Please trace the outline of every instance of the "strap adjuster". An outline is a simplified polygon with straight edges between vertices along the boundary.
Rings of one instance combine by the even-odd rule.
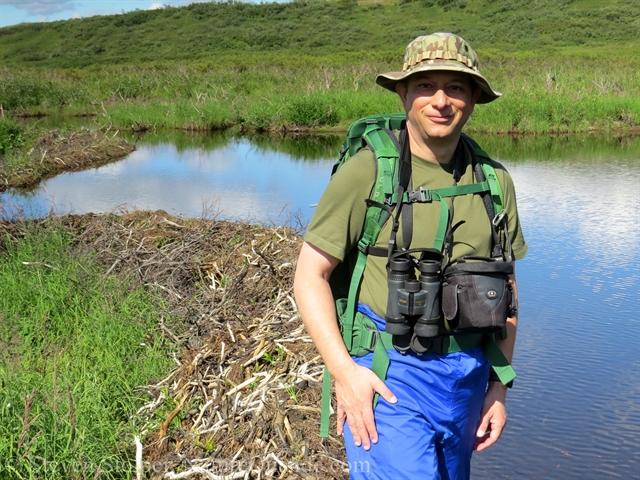
[[[368,332],[369,338],[372,340],[363,343],[360,347],[364,350],[371,353],[374,352],[375,348],[380,337],[380,333],[376,327],[370,328],[365,325],[364,328],[365,331]],[[366,346],[368,344],[371,346]]]
[[[426,189],[420,185],[419,190],[410,192],[409,191],[408,198],[411,203],[419,202],[424,203],[432,201],[432,194],[430,190]]]
[[[359,251],[366,255],[368,254],[368,249],[370,245],[369,242],[363,238],[358,242],[357,247]]]

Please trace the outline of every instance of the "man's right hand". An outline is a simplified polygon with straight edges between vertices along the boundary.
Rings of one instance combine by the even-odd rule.
[[[337,401],[337,433],[342,436],[344,429],[345,419],[350,429],[356,446],[364,446],[365,450],[369,450],[372,442],[377,444],[378,438],[373,411],[373,397],[376,392],[385,400],[390,403],[396,403],[397,399],[381,380],[368,368],[359,366],[355,362],[346,371],[342,370],[339,375],[334,375]]]
[[[346,350],[337,322],[334,301],[328,281],[339,260],[304,241],[298,261],[294,284],[295,299],[303,321],[308,332],[336,382],[337,412],[337,432],[342,435],[346,419],[354,438],[355,444],[369,450],[372,440],[375,444],[378,440],[372,406],[374,394],[379,393],[387,402],[396,403],[397,399],[379,378],[371,370],[357,365]]]

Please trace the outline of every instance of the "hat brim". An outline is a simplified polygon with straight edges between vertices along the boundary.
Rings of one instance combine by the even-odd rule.
[[[436,60],[414,67],[410,71],[400,72],[390,72],[379,74],[376,78],[376,83],[384,88],[389,90],[395,93],[397,83],[419,72],[432,71],[454,71],[466,73],[472,76],[474,81],[482,91],[481,95],[476,103],[480,104],[489,103],[503,95],[499,92],[493,90],[485,78],[480,74],[472,69],[465,66],[459,62],[448,60]]]

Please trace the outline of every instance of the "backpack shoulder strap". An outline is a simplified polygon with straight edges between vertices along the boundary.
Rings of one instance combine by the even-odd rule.
[[[367,207],[362,233],[357,246],[357,256],[354,268],[350,273],[346,306],[341,318],[342,336],[347,350],[352,353],[354,346],[354,326],[356,315],[356,298],[365,268],[370,247],[375,244],[382,228],[392,215],[393,209],[390,203],[399,186],[400,146],[392,130],[402,128],[405,116],[398,114],[380,117],[374,116],[359,120],[350,127],[345,141],[341,149],[339,161],[334,165],[332,175],[353,155],[366,145],[370,148],[376,159],[376,175],[370,197],[367,201]],[[320,436],[327,437],[329,433],[330,387],[330,374],[325,366],[323,382]],[[389,359],[382,342],[376,342],[373,365],[374,371],[382,380],[386,375]],[[341,268],[340,275],[347,274],[347,269]],[[374,409],[378,395],[376,394],[374,401]]]
[[[483,171],[486,181],[488,182],[491,194],[491,198],[494,206],[494,211],[496,215],[503,211],[504,207],[504,200],[502,190],[493,165],[493,162],[489,155],[470,137],[463,133],[462,135],[472,149]]]
[[[377,167],[377,174],[372,191],[368,200],[363,231],[357,246],[358,251],[355,265],[351,274],[344,320],[343,325],[343,338],[348,351],[352,350],[352,342],[353,324],[356,308],[356,298],[365,268],[370,247],[375,245],[380,232],[392,214],[392,208],[387,201],[392,198],[398,186],[398,181],[400,157],[397,140],[390,130],[381,128],[376,124],[371,124],[363,134],[362,138],[375,155]]]
[[[494,167],[494,162],[484,150],[472,139],[464,134],[462,134],[463,138],[467,144],[472,150],[477,163],[476,169],[478,176],[483,176],[489,186],[490,199],[485,197],[484,199],[490,219],[493,238],[493,256],[504,256],[507,261],[512,261],[512,253],[507,223],[508,219],[504,204],[504,199],[502,189]],[[497,234],[496,228],[502,228],[504,235],[506,254]]]

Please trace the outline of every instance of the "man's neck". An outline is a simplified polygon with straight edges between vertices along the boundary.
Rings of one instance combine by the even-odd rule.
[[[451,162],[454,156],[460,136],[458,134],[455,139],[450,138],[444,139],[436,139],[430,138],[425,142],[421,137],[413,136],[409,127],[409,136],[411,153],[427,161],[442,164],[447,164]]]

